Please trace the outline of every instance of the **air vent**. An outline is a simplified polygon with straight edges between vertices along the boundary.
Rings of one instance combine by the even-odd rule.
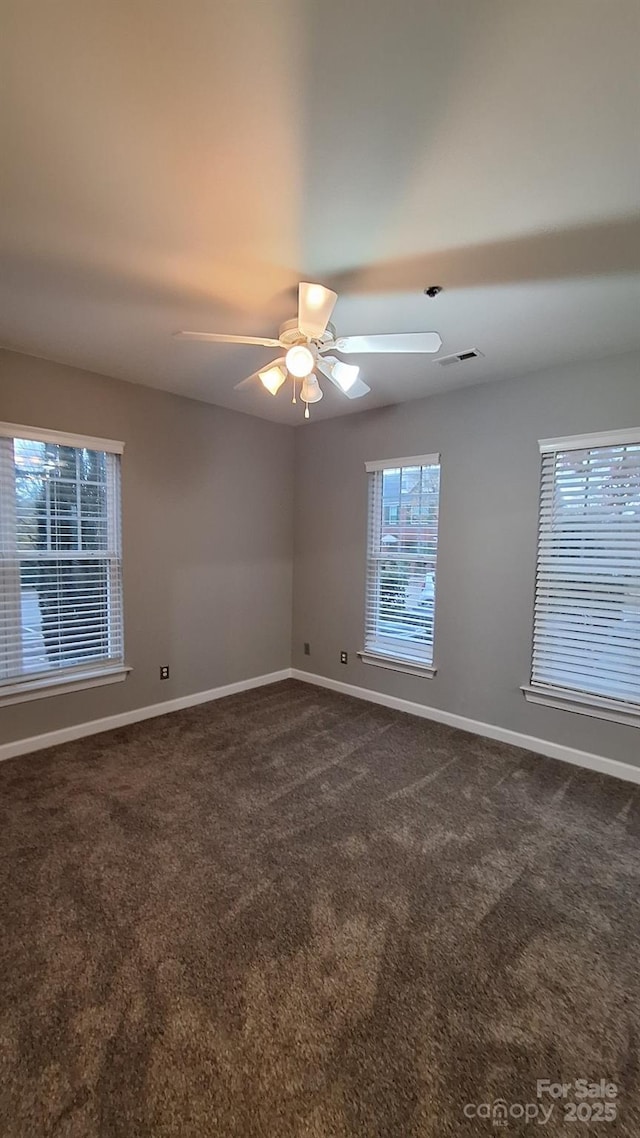
[[[447,366],[458,363],[465,362],[469,360],[483,356],[483,353],[476,349],[470,349],[447,356],[440,357],[434,361],[442,366]]]

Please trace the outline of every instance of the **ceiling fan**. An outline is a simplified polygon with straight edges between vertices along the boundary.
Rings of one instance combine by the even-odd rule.
[[[366,395],[371,389],[359,377],[359,367],[339,360],[332,352],[344,355],[370,353],[433,353],[438,351],[442,342],[438,332],[427,332],[339,337],[330,319],[337,300],[337,293],[319,284],[300,282],[298,292],[298,316],[281,324],[278,339],[202,332],[182,331],[176,333],[180,338],[220,343],[246,344],[285,349],[286,353],[234,386],[241,391],[259,380],[269,393],[275,396],[290,373],[293,380],[293,402],[296,403],[296,381],[301,379],[300,398],[305,404],[305,418],[309,418],[309,405],[324,397],[315,370],[324,376],[348,398],[353,399]]]

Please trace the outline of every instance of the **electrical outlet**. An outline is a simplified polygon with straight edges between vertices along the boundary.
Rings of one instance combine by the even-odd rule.
[[[348,664],[348,653],[345,651],[341,651],[340,654],[340,662],[345,665]]]
[[[169,679],[169,666],[168,665],[164,666],[160,666],[160,679],[165,680]]]
[[[308,642],[304,642],[304,655],[309,656],[310,654],[310,643]]]

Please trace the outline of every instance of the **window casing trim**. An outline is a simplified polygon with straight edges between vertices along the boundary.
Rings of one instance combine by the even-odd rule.
[[[433,678],[437,670],[434,664],[435,585],[437,568],[441,458],[439,453],[365,462],[365,469],[369,477],[369,489],[365,594],[365,610],[364,647],[357,655],[363,663],[425,678]],[[383,493],[384,472],[411,467],[437,467],[437,489],[435,499],[435,540],[431,536],[432,549],[391,554],[380,547],[381,532],[385,524]],[[434,587],[430,636],[425,637],[425,646],[428,650],[421,653],[417,648],[416,641],[409,641],[404,637],[395,638],[391,630],[384,630],[381,638],[377,620],[385,618],[384,605],[380,609],[380,600],[372,601],[372,596],[377,594],[378,573],[383,565],[390,560],[409,567],[427,565],[424,571],[431,576]],[[397,517],[393,525],[403,524]]]
[[[559,709],[640,728],[640,705],[623,701],[612,700],[578,691],[545,685],[530,683],[521,687],[526,700],[531,703]]]
[[[127,678],[132,668],[121,664],[106,666],[95,666],[91,668],[71,670],[65,675],[59,675],[33,678],[13,684],[9,683],[0,686],[0,707],[60,694],[64,694],[123,681]]]
[[[539,440],[539,447],[542,454],[558,451],[573,450],[583,450],[614,446],[636,445],[640,436],[640,427],[630,429],[623,429],[580,436],[570,436],[543,440]]]
[[[372,473],[387,469],[394,469],[398,467],[419,466],[431,466],[440,464],[440,453],[433,454],[392,459],[377,460],[365,462],[365,469],[367,473]]]
[[[550,504],[551,496],[556,493],[556,474],[545,474],[545,462],[554,461],[557,456],[573,452],[594,451],[628,447],[637,448],[640,444],[640,426],[579,436],[570,436],[538,441],[542,460],[538,521],[538,544],[534,609],[534,630],[531,678],[528,683],[520,687],[528,702],[635,727],[640,727],[640,700],[597,694],[586,689],[567,687],[535,678],[536,664],[536,629],[543,546],[548,550],[553,548],[553,534],[549,527],[553,525],[553,508]],[[552,561],[545,565],[546,587],[541,591],[542,603],[549,611],[550,593],[549,584]],[[574,652],[577,659],[580,649],[579,637],[575,644],[566,649],[566,656]],[[614,602],[603,596],[602,609],[613,606]],[[580,535],[577,531],[570,536],[577,548]],[[588,540],[594,536],[587,530],[582,540]],[[544,637],[541,642],[541,652],[545,648]],[[613,551],[609,555],[613,560],[616,555]],[[629,596],[639,595],[630,591]],[[628,641],[633,646],[633,637]]]
[[[0,679],[0,707],[26,701],[118,682],[125,679],[132,668],[125,665],[122,605],[122,578],[120,459],[124,451],[123,442],[15,424],[0,423],[0,466],[6,459],[5,440],[23,439],[81,450],[89,450],[104,454],[111,465],[107,468],[106,492],[112,501],[106,516],[108,538],[105,549],[68,549],[55,552],[55,561],[59,564],[79,562],[107,566],[107,577],[109,624],[107,634],[109,641],[109,654],[67,666],[38,671],[13,672]],[[0,533],[0,588],[5,599],[10,598],[17,610],[20,605],[20,586],[15,587],[11,570],[25,560],[46,563],[54,560],[54,555],[49,551],[35,551],[29,555],[22,556],[15,537],[16,515],[8,510],[3,532]],[[111,622],[111,604],[115,596],[115,623]],[[121,651],[112,652],[114,635]],[[6,670],[0,657],[0,675]],[[8,472],[4,469],[3,474],[6,483]],[[13,647],[15,661],[16,642]]]
[[[366,664],[423,678],[434,678],[438,670],[435,666],[424,664],[418,661],[411,663],[408,658],[402,658],[372,651],[362,651],[357,653],[360,660]]]
[[[31,426],[0,422],[0,437],[9,438],[28,439],[33,441],[44,442],[75,448],[122,455],[124,451],[124,442],[55,431]]]

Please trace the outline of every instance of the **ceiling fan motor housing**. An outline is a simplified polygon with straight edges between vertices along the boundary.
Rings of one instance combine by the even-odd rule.
[[[279,332],[279,338],[282,344],[288,346],[292,346],[298,344],[306,344],[308,341],[307,337],[302,334],[298,326],[298,319],[294,318],[284,322],[280,327]],[[322,336],[312,341],[319,345],[333,342],[336,334],[334,325],[329,322]]]

